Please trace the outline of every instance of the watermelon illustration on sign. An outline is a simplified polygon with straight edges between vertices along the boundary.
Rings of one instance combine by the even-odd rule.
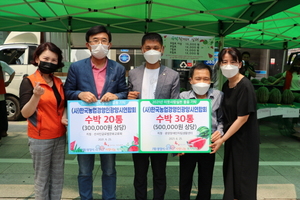
[[[206,141],[206,139],[199,137],[200,138],[195,138],[190,140],[187,142],[189,147],[196,147],[197,149],[198,150],[199,150],[205,145]]]
[[[133,145],[129,147],[128,150],[129,151],[138,151],[138,146],[134,145]]]
[[[133,141],[124,145],[117,149],[119,151],[125,152],[127,151],[131,152],[135,151],[139,151],[139,138],[137,136],[133,136]]]
[[[139,141],[139,138],[135,136],[134,137],[134,145],[138,145]]]
[[[197,137],[197,138],[192,139],[187,142],[189,147],[196,147],[197,149],[198,150],[202,148],[205,144],[208,138],[209,140],[210,136],[210,130],[209,128],[205,126],[202,126],[197,129],[198,134]]]
[[[70,143],[70,149],[72,152],[75,148],[75,145],[76,141],[74,141]]]
[[[198,134],[198,138],[199,137],[207,139],[210,137],[210,129],[209,128],[205,126],[202,126],[197,129]]]
[[[81,148],[77,146],[76,141],[74,141],[70,143],[70,151],[77,152],[84,152]]]

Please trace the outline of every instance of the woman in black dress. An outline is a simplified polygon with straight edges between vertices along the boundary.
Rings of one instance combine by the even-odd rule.
[[[223,199],[228,200],[238,199],[239,200],[257,200],[257,184],[259,160],[259,128],[257,119],[256,104],[256,98],[253,86],[249,79],[239,73],[239,69],[242,65],[242,57],[240,52],[234,48],[223,49],[219,54],[218,60],[222,73],[228,80],[224,84],[222,90],[224,94],[224,99],[222,105],[224,129],[224,133],[223,137],[216,141],[211,145],[212,153],[216,152],[225,141],[223,169],[224,186],[225,188]]]

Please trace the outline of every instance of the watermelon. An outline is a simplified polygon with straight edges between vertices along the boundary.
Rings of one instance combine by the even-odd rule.
[[[300,93],[294,92],[293,93],[293,94],[295,98],[295,99],[300,96]]]
[[[197,138],[195,138],[188,141],[187,143],[189,147],[193,147],[197,148],[197,150],[201,149],[205,144],[206,143],[206,139],[199,137]]]
[[[134,145],[138,145],[139,143],[139,138],[135,136],[134,135],[134,139],[133,143]]]
[[[75,145],[76,141],[74,141],[70,143],[70,150],[73,151],[75,150]]]
[[[257,79],[251,79],[252,84],[259,84],[261,82]]]
[[[272,83],[276,81],[278,79],[274,78],[276,77],[270,76],[266,79],[271,83]]]
[[[295,98],[294,95],[290,89],[287,89],[283,91],[282,96],[282,104],[292,104]]]
[[[263,77],[262,79],[261,77],[261,81],[264,85],[266,81],[267,82],[268,82],[267,78]]]
[[[267,103],[269,99],[269,91],[267,87],[259,87],[256,93],[257,95],[257,99],[258,103]]]
[[[128,150],[129,151],[138,151],[139,149],[137,145],[133,145],[129,147]]]
[[[198,137],[199,137],[207,139],[208,138],[210,134],[209,135],[210,131],[209,128],[205,126],[202,126],[197,129],[197,130],[199,134]]]
[[[276,88],[274,88],[270,91],[269,96],[269,102],[271,103],[280,104],[282,99],[282,96],[280,90]]]
[[[270,81],[266,80],[266,82],[265,80],[263,84],[266,85],[270,85],[272,83]]]
[[[300,103],[300,96],[296,96],[294,100],[295,102]]]
[[[277,79],[283,76],[282,75],[282,74],[284,73],[279,73],[273,76]]]
[[[282,79],[282,81],[281,79],[277,85],[282,86],[284,85],[285,81],[285,79]]]

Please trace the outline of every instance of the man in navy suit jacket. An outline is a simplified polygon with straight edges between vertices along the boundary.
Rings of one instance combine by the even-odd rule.
[[[95,102],[99,100],[103,102],[119,99],[126,99],[128,92],[125,79],[125,68],[120,64],[106,57],[111,45],[111,33],[103,26],[99,25],[89,29],[86,34],[86,46],[91,51],[92,57],[84,59],[71,64],[64,87],[65,91],[66,99],[71,100],[82,100],[88,103]],[[92,175],[94,167],[95,154],[78,154],[77,156],[79,167],[78,183],[81,200],[88,200],[93,199],[93,179]],[[111,200],[116,199],[116,183],[115,154],[100,154],[102,174],[102,200]]]
[[[128,82],[129,90],[128,99],[179,99],[180,87],[179,73],[165,66],[161,65],[160,60],[164,49],[162,37],[156,33],[148,33],[142,37],[142,51],[146,61],[146,63],[134,69],[129,71]],[[147,199],[147,174],[149,165],[151,160],[151,164],[153,175],[153,200],[163,200],[166,189],[166,171],[167,153],[155,153],[151,154],[147,153],[141,153],[139,154],[132,154],[133,158],[135,174],[134,176],[135,198],[137,200],[143,200]]]

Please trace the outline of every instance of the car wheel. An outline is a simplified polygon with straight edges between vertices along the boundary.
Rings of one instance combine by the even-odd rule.
[[[13,96],[6,96],[6,105],[7,113],[7,117],[9,121],[15,121],[20,119],[21,118],[20,105],[20,104],[17,98]]]

